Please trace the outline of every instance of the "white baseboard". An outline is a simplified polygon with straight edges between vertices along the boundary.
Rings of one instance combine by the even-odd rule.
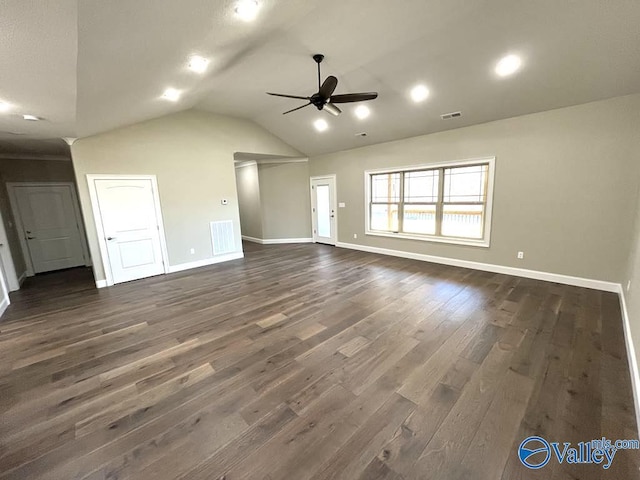
[[[575,286],[595,289],[603,291],[619,293],[620,283],[610,282],[539,271],[518,268],[450,258],[395,250],[341,242],[337,242],[336,245],[338,247],[380,254],[435,263],[503,274],[552,282]]]
[[[27,273],[25,270],[18,278],[18,282],[19,286],[22,286],[27,277]]]
[[[235,252],[230,254],[215,256],[215,257],[197,261],[174,265],[169,266],[168,271],[169,273],[173,273],[187,270],[211,265],[219,263],[243,258],[244,256],[243,252]]]
[[[263,240],[255,237],[245,236],[247,235],[242,235],[242,239],[251,242],[261,244],[263,243]]]
[[[640,435],[640,376],[635,349],[631,333],[630,324],[630,320],[627,308],[625,294],[621,284],[618,292],[619,296],[621,307],[625,340],[630,371],[634,398],[634,402],[636,418],[636,424]]]
[[[250,242],[268,245],[271,244],[281,244],[304,243],[312,243],[314,239],[310,238],[292,238],[270,239],[261,239],[247,236],[243,235],[242,239]]]
[[[98,289],[107,287],[107,280],[96,280],[96,286]]]

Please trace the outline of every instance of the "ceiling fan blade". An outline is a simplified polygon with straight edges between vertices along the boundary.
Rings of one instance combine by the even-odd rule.
[[[318,94],[323,98],[328,100],[336,89],[338,81],[336,77],[332,76],[328,76],[325,80],[320,88]]]
[[[267,92],[266,93],[273,96],[275,96],[287,98],[297,99],[306,100],[310,100],[310,97],[297,96],[293,95],[283,94]]]
[[[331,103],[327,103],[323,106],[323,110],[325,110],[331,114],[335,116],[340,115],[341,111],[338,107]]]
[[[311,105],[311,102],[310,102],[306,104],[296,108],[290,110],[283,113],[283,115],[290,113],[294,111],[299,110],[307,106]]]
[[[372,100],[378,97],[378,92],[367,92],[365,93],[356,93],[336,95],[330,97],[331,103],[347,103],[363,101]]]

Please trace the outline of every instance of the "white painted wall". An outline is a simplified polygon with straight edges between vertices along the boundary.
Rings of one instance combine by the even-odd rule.
[[[242,252],[239,215],[233,155],[238,151],[291,156],[301,156],[297,151],[253,122],[194,110],[189,110],[78,140],[71,148],[74,168],[94,266],[96,281],[101,282],[105,277],[97,241],[95,223],[89,200],[86,174],[153,174],[157,176],[165,229],[170,266],[209,261],[213,256],[209,222],[220,220],[232,220],[236,237],[236,251]],[[227,205],[220,204],[223,198],[229,200]],[[193,247],[195,254],[189,253]]]

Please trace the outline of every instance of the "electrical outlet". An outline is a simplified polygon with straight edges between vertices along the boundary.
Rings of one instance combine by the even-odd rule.
[[[524,257],[524,252],[522,251],[518,251],[517,254],[517,258],[519,259],[523,259]]]
[[[357,239],[357,234],[354,233],[353,236],[354,239]]]
[[[190,249],[190,254],[193,254],[191,255],[195,254],[195,249],[193,248]]]

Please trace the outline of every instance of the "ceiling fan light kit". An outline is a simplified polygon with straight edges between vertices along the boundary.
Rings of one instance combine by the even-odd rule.
[[[318,110],[324,110],[333,115],[339,115],[342,111],[335,104],[349,103],[372,100],[378,97],[378,92],[349,93],[345,94],[333,95],[338,83],[336,76],[329,76],[321,84],[321,76],[320,65],[324,59],[324,55],[320,54],[314,54],[313,58],[317,65],[318,79],[318,91],[312,95],[307,97],[294,95],[266,92],[270,95],[301,100],[306,100],[308,103],[282,113],[287,114],[306,107],[313,104]]]

